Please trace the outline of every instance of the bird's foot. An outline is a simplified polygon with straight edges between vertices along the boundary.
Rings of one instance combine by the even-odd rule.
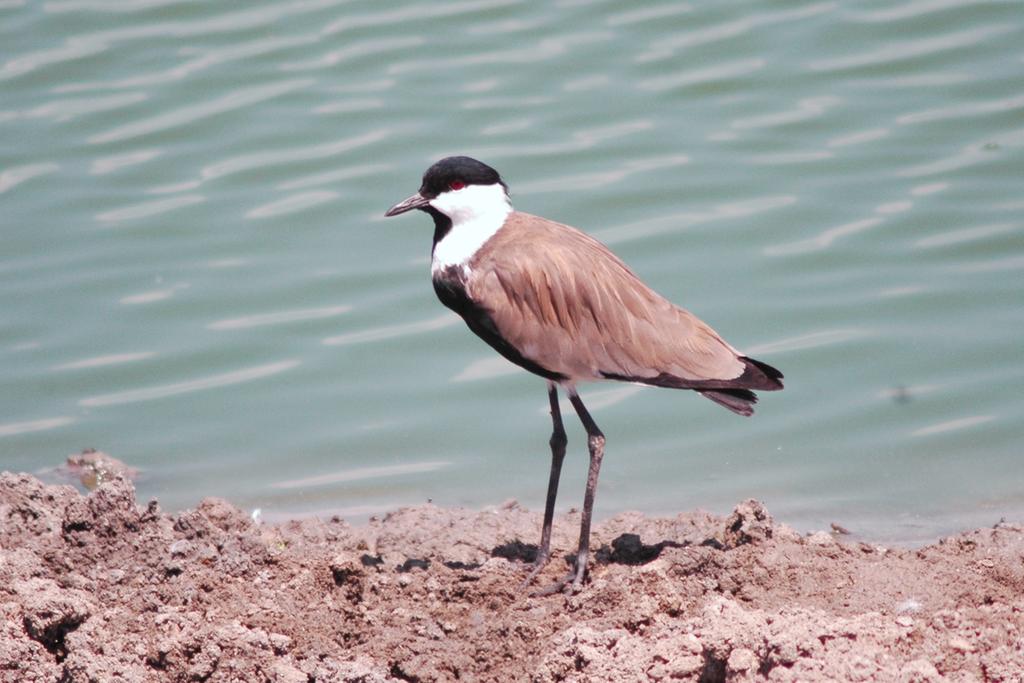
[[[582,584],[586,573],[586,565],[580,563],[578,559],[574,564],[573,569],[560,579],[551,584],[546,587],[531,593],[529,597],[543,597],[562,592],[577,592],[582,588]]]
[[[531,566],[530,572],[520,585],[520,589],[524,589],[532,583],[537,576],[547,565],[550,559],[550,554],[547,552],[539,552]]]

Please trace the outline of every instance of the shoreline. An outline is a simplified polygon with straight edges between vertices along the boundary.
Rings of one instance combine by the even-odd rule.
[[[417,505],[355,527],[338,518],[259,524],[223,500],[206,498],[196,508],[167,515],[155,501],[139,505],[131,482],[116,477],[85,496],[71,486],[47,485],[30,475],[3,473],[0,484],[0,680],[39,681],[280,681],[284,683],[410,681],[717,681],[854,680],[869,681],[1020,680],[1024,675],[1024,526],[1004,523],[951,536],[913,550],[845,540],[823,532],[803,535],[775,521],[757,501],[744,501],[727,518],[699,512],[659,518],[626,512],[595,524],[591,545],[597,549],[588,581],[580,592],[535,598],[520,589],[540,526],[540,514],[511,503],[487,511]],[[556,556],[539,579],[541,587],[564,573],[566,553],[575,547],[578,513],[557,515],[552,545]]]

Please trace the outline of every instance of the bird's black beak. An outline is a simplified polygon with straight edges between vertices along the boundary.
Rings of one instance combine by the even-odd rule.
[[[393,206],[385,213],[385,217],[390,217],[398,215],[414,209],[422,209],[429,205],[429,200],[418,192],[413,195]]]

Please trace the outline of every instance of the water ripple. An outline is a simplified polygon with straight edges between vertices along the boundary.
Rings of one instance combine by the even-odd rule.
[[[339,114],[380,109],[385,106],[385,101],[379,98],[363,98],[329,102],[318,106],[313,109],[313,113],[320,115]]]
[[[767,211],[792,205],[798,201],[794,195],[776,195],[739,200],[715,206],[710,211],[698,212],[693,211],[679,212],[592,232],[592,235],[608,244],[620,243],[684,229],[693,225],[725,219],[731,219],[754,215]]]
[[[281,311],[272,313],[258,314],[221,320],[208,324],[207,328],[213,330],[231,330],[284,324],[301,321],[316,320],[334,317],[348,312],[353,308],[347,304],[339,306],[314,308]]]
[[[450,380],[454,383],[467,382],[497,377],[516,373],[522,371],[520,367],[512,363],[501,356],[491,356],[472,362]]]
[[[910,88],[944,88],[973,80],[976,77],[969,73],[949,70],[945,70],[935,73],[925,73],[897,76],[888,72],[876,78],[864,78],[856,82],[873,89],[884,88],[899,90]]]
[[[852,14],[847,17],[852,21],[866,23],[886,23],[905,19],[918,18],[927,14],[950,9],[957,9],[971,6],[984,5],[984,2],[959,0],[914,0],[910,2],[885,9]]]
[[[694,11],[690,5],[683,3],[673,3],[664,6],[630,10],[611,15],[605,19],[608,26],[622,26],[651,21],[659,20]]]
[[[536,120],[532,117],[523,117],[499,122],[488,125],[481,129],[480,134],[483,136],[498,136],[513,133],[527,129],[533,125]]]
[[[460,88],[461,92],[472,93],[480,93],[493,91],[498,87],[501,82],[498,78],[488,78],[482,79],[464,84]]]
[[[598,33],[574,34],[557,38],[545,38],[534,44],[503,50],[487,50],[462,56],[431,59],[420,58],[410,61],[393,64],[388,69],[388,73],[397,74],[422,71],[439,72],[473,66],[513,65],[549,61],[570,51],[574,46],[611,41],[614,37],[611,33],[599,32]]]
[[[132,13],[156,8],[184,4],[188,4],[183,0],[51,0],[43,4],[44,12],[56,14],[74,12],[125,13]]]
[[[628,385],[614,388],[587,392],[586,399],[587,410],[595,411],[610,407],[620,403],[650,387],[642,385]],[[570,401],[563,397],[560,401],[560,408],[563,414],[572,414],[574,409]],[[548,414],[551,409],[547,403],[541,410],[541,414]]]
[[[142,149],[120,154],[97,158],[92,161],[89,172],[93,175],[104,175],[118,170],[122,168],[146,162],[159,156],[162,152],[157,149]]]
[[[84,407],[96,407],[132,403],[158,399],[188,393],[227,386],[259,379],[286,371],[299,365],[300,361],[291,359],[230,372],[182,382],[95,396],[82,399],[77,403]]]
[[[878,298],[894,298],[915,295],[927,291],[927,288],[921,285],[906,285],[904,286],[886,288],[877,292]]]
[[[748,129],[769,128],[804,122],[818,118],[829,110],[842,102],[840,98],[833,96],[818,96],[804,99],[797,102],[795,109],[738,119],[731,122],[731,127],[738,129]]]
[[[149,118],[119,126],[106,132],[92,136],[87,139],[88,144],[102,144],[135,138],[184,126],[218,114],[252,105],[308,86],[314,82],[310,79],[296,79],[239,89],[210,101],[187,106]]]
[[[654,122],[648,119],[627,121],[605,126],[573,132],[569,141],[528,145],[519,143],[480,149],[476,152],[482,157],[495,157],[514,158],[532,156],[544,156],[576,152],[592,148],[604,141],[633,134],[654,128]]]
[[[287,191],[327,184],[332,184],[350,179],[380,175],[394,168],[391,164],[374,163],[355,165],[302,177],[287,181],[277,185],[277,189]]]
[[[519,96],[499,97],[479,98],[467,100],[461,104],[461,108],[468,110],[490,109],[503,111],[533,107],[544,107],[551,104],[554,100],[551,96]]]
[[[188,180],[162,185],[153,186],[146,189],[146,194],[153,195],[157,195],[176,194],[182,192],[186,192],[198,188],[202,182],[195,180]]]
[[[880,391],[875,396],[878,398],[885,399],[890,401],[894,400],[899,401],[912,397],[917,397],[926,394],[933,393],[941,388],[939,385],[927,384],[922,384],[918,385],[890,387]]]
[[[348,94],[355,93],[382,92],[392,89],[396,84],[395,79],[378,79],[360,82],[353,82],[340,85],[332,85],[325,88],[325,92]]]
[[[300,62],[285,63],[279,67],[281,71],[304,71],[329,68],[345,62],[364,57],[395,51],[406,51],[425,44],[426,40],[420,36],[399,36],[394,37],[369,40],[348,45],[343,48],[330,51],[316,58]]]
[[[259,219],[284,215],[295,213],[332,201],[340,196],[338,192],[327,190],[316,190],[301,193],[297,193],[252,209],[245,214],[246,218]]]
[[[277,2],[255,7],[246,4],[240,9],[213,16],[206,16],[190,21],[166,21],[130,24],[86,34],[79,34],[67,40],[70,45],[93,45],[103,47],[123,42],[173,38],[177,39],[222,34],[235,34],[263,27],[276,27],[285,17],[317,12],[351,0],[294,0],[290,2]]]
[[[96,220],[105,223],[119,222],[154,216],[180,208],[197,204],[205,201],[205,196],[197,194],[190,194],[150,201],[119,208],[96,215]]]
[[[826,150],[807,150],[803,151],[780,152],[776,153],[755,155],[748,158],[748,163],[755,165],[764,165],[773,166],[808,163],[832,158],[834,154]]]
[[[929,436],[937,434],[941,434],[965,429],[989,422],[995,419],[996,415],[979,415],[945,421],[917,429],[910,433],[910,436],[915,437]]]
[[[14,423],[0,424],[0,437],[13,436],[28,433],[48,430],[64,426],[72,423],[76,421],[75,417],[62,416],[53,418]]]
[[[911,195],[916,196],[926,196],[946,190],[949,186],[949,182],[936,182],[917,186],[911,189]]]
[[[51,162],[42,162],[9,168],[0,173],[0,194],[4,193],[26,181],[55,172],[59,169],[59,165]]]
[[[467,32],[471,35],[504,35],[537,29],[542,25],[541,20],[508,19],[490,23],[479,25],[470,26]]]
[[[889,130],[885,128],[875,128],[853,133],[849,133],[833,138],[826,143],[826,146],[832,148],[843,147],[865,143],[880,139],[889,135]]]
[[[738,19],[709,26],[701,26],[691,31],[679,32],[668,38],[653,41],[646,52],[640,54],[633,60],[639,63],[648,63],[673,59],[679,51],[742,36],[757,28],[773,24],[802,20],[832,11],[837,5],[833,2],[824,2],[794,9],[751,14]]]
[[[224,160],[204,167],[200,173],[205,181],[241,172],[304,161],[324,159],[342,154],[387,138],[391,132],[387,130],[376,130],[368,133],[338,140],[306,146],[288,148],[281,150],[250,153]]]
[[[186,283],[179,283],[167,288],[152,290],[123,297],[118,302],[123,305],[132,305],[147,304],[172,298],[177,291],[185,289],[190,286]]]
[[[901,116],[896,120],[898,124],[903,125],[946,120],[976,117],[985,114],[1010,112],[1024,108],[1024,95],[1017,95],[994,100],[969,102],[927,110]]]
[[[866,231],[882,223],[882,218],[867,218],[843,224],[826,230],[814,237],[797,241],[782,245],[769,246],[765,248],[764,252],[769,255],[786,255],[806,253],[827,249],[834,242],[840,238]]]
[[[386,478],[410,474],[415,474],[436,471],[452,465],[451,461],[425,461],[423,462],[349,469],[305,478],[273,483],[271,487],[281,489],[290,489],[358,481],[374,478]]]
[[[611,83],[611,79],[606,74],[597,74],[573,79],[572,79],[563,84],[562,89],[567,92],[581,92],[608,87]]]
[[[807,66],[811,71],[826,72],[846,71],[881,66],[891,69],[898,62],[932,55],[975,45],[999,35],[1015,30],[1015,26],[999,25],[992,25],[913,40],[905,40],[857,54],[811,61]]]
[[[524,195],[551,192],[562,192],[594,189],[618,182],[637,173],[689,164],[689,157],[681,154],[664,157],[650,157],[628,161],[619,167],[607,171],[549,178],[523,183],[518,186],[517,193]]]
[[[237,268],[245,265],[249,262],[248,259],[236,257],[230,257],[228,258],[218,259],[206,262],[205,267],[213,269],[218,269]]]
[[[80,116],[95,113],[117,110],[147,100],[147,94],[140,92],[129,92],[100,97],[72,98],[55,100],[22,112],[15,112],[15,118],[45,118],[60,122],[70,121]]]
[[[105,44],[92,42],[70,42],[62,46],[39,51],[20,56],[7,61],[0,68],[0,80],[10,79],[24,75],[45,67],[78,60],[98,54],[108,49]]]
[[[773,342],[765,343],[749,347],[745,352],[751,355],[770,354],[777,354],[826,346],[841,343],[866,336],[868,331],[860,329],[847,328],[847,329],[823,330],[787,338]]]
[[[984,225],[946,232],[920,239],[914,243],[914,247],[926,249],[946,246],[981,240],[995,236],[1019,231],[1022,225],[1015,223],[998,223],[996,224]]]
[[[56,92],[73,92],[106,89],[119,89],[158,85],[182,80],[211,67],[313,42],[316,37],[302,36],[277,38],[264,38],[254,41],[222,48],[207,50],[198,57],[161,71],[141,74],[118,80],[76,83],[64,85],[55,89]]]
[[[650,78],[638,82],[637,87],[642,90],[661,91],[682,88],[733,79],[751,74],[764,68],[768,60],[758,57],[718,64],[700,69],[686,70],[681,72]]]
[[[110,366],[123,364],[151,358],[158,354],[152,351],[142,352],[126,353],[98,356],[53,366],[52,370],[61,371],[59,370],[81,369]]]
[[[879,214],[886,215],[890,215],[907,211],[913,207],[913,202],[908,200],[898,200],[881,204],[875,207],[874,211]]]
[[[988,259],[958,264],[952,268],[955,272],[966,273],[987,273],[1007,271],[1014,271],[1024,269],[1024,255],[1014,255],[997,259]]]
[[[412,21],[420,23],[429,18],[439,18],[490,10],[520,4],[522,0],[469,0],[462,2],[434,3],[418,4],[400,9],[347,17],[328,24],[323,30],[323,34],[329,36],[341,32],[356,29],[383,25],[391,27],[403,22]]]
[[[444,328],[453,325],[462,319],[453,314],[446,313],[438,317],[412,323],[385,326],[326,338],[321,342],[325,345],[348,345],[404,337]]]
[[[997,152],[1002,147],[1017,147],[1024,146],[1024,128],[991,136],[982,141],[976,142],[966,146],[958,153],[946,158],[900,170],[896,174],[902,177],[918,177],[938,174],[969,167],[993,159],[999,158]]]

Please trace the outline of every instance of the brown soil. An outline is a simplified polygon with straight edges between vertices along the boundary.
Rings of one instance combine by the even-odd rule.
[[[625,513],[596,526],[592,545],[600,549],[588,583],[577,594],[530,598],[520,587],[541,519],[513,503],[486,512],[417,506],[355,528],[340,520],[299,520],[275,526],[257,525],[238,509],[214,498],[176,516],[162,513],[155,502],[139,507],[131,483],[116,477],[85,497],[69,486],[46,486],[29,475],[0,475],[0,681],[278,681],[283,683],[413,681],[1021,681],[1024,670],[1024,528],[1004,524],[959,535],[917,551],[838,541],[824,532],[805,537],[772,520],[758,503],[747,500],[727,520],[696,512],[656,519]],[[557,519],[554,548],[573,548],[577,514]],[[558,556],[541,579],[552,581],[566,571],[565,556]]]

